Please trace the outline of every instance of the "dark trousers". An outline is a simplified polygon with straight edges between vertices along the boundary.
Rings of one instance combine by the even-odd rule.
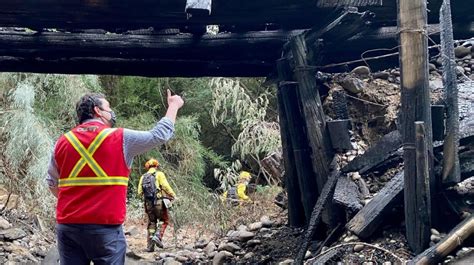
[[[126,242],[122,227],[121,225],[103,225],[81,224],[57,224],[56,227],[58,242],[58,246],[60,257],[60,263],[66,265],[80,265],[85,264],[89,265],[91,261],[96,265],[104,264],[124,264],[126,251]]]

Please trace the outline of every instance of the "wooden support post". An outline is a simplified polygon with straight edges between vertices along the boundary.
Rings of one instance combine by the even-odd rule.
[[[471,215],[458,225],[445,237],[436,245],[428,249],[414,258],[409,264],[423,265],[430,264],[437,264],[442,261],[442,259],[463,243],[463,241],[470,237],[470,236],[474,234],[474,217],[471,213]]]
[[[415,253],[419,253],[427,247],[424,240],[419,239],[420,234],[418,229],[423,221],[424,216],[420,215],[417,207],[422,203],[416,201],[416,194],[421,191],[417,189],[416,166],[415,137],[415,121],[425,121],[426,141],[428,153],[428,164],[430,169],[433,164],[432,155],[432,136],[430,102],[430,93],[428,80],[428,48],[427,35],[425,30],[427,26],[427,5],[426,0],[398,0],[399,9],[398,18],[399,18],[400,50],[401,84],[401,112],[402,126],[401,130],[403,138],[404,152],[405,194],[405,216],[407,239],[410,246]],[[434,189],[435,185],[432,170],[430,170],[430,188]],[[436,194],[432,192],[429,194]]]
[[[432,105],[431,107],[432,119],[433,137],[433,141],[441,141],[444,139],[445,129],[445,109],[444,105]]]
[[[419,241],[414,244],[423,248],[429,245],[431,232],[430,233],[431,225],[431,197],[430,192],[429,171],[428,153],[426,141],[426,134],[424,122],[417,121],[415,123],[416,139],[415,143],[416,155],[416,189],[415,200],[418,217],[415,224],[416,230],[415,239]]]
[[[298,35],[291,39],[291,49],[294,61],[295,77],[299,84],[299,92],[305,123],[306,121],[306,131],[311,152],[313,171],[316,177],[317,189],[318,193],[321,193],[330,173],[329,169],[329,165],[334,156],[326,126],[326,119],[324,114],[318,89],[318,85],[314,73],[308,67],[308,52],[305,40],[303,35]],[[332,202],[330,202],[327,207],[323,216],[323,221],[330,226],[337,224],[337,211]],[[312,58],[321,59],[315,56]],[[315,187],[311,187],[313,190]]]
[[[453,31],[452,26],[450,1],[444,0],[440,11],[441,41],[441,49],[443,69],[443,82],[445,89],[445,94],[447,109],[447,118],[446,125],[447,129],[446,136],[444,140],[442,180],[443,184],[451,184],[461,182],[459,158],[458,154],[459,148],[459,118],[458,95],[458,90],[456,80],[456,67],[454,50]]]
[[[288,123],[289,118],[284,106],[284,97],[282,93],[282,86],[279,86],[277,95],[278,99],[278,105],[280,124],[280,128],[282,144],[283,157],[285,169],[285,186],[288,196],[288,217],[290,226],[295,227],[302,227],[305,223],[304,210],[301,198],[301,191],[299,186],[297,170],[293,149],[293,145],[289,131],[290,127]]]
[[[333,154],[328,133],[327,132],[325,115],[323,111],[315,76],[308,67],[307,56],[307,48],[303,35],[296,35],[291,41],[291,46],[294,62],[295,60],[295,75],[299,85],[299,89],[303,112],[305,118],[309,143],[312,152],[313,170],[316,174],[317,178],[317,188],[320,193],[329,175],[329,164],[332,160]]]

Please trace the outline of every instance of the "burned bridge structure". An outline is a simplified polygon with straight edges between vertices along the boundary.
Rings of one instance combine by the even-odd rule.
[[[324,237],[343,223],[348,230],[362,237],[369,236],[377,227],[384,212],[394,201],[404,196],[405,218],[407,239],[413,251],[421,254],[417,262],[435,263],[451,248],[468,237],[474,229],[473,214],[457,227],[467,235],[427,250],[429,241],[429,229],[440,221],[434,206],[446,186],[462,182],[462,172],[473,172],[473,167],[460,169],[458,151],[473,148],[474,134],[473,124],[459,124],[456,82],[452,77],[453,66],[450,59],[454,39],[467,39],[474,36],[474,10],[472,1],[460,0],[167,0],[23,0],[1,0],[0,5],[0,72],[131,75],[153,77],[265,77],[278,84],[278,102],[290,226],[306,227],[307,233],[296,261],[300,263],[319,223],[325,223]],[[402,100],[400,114],[400,128],[382,138],[381,142],[341,169],[337,167],[334,158],[337,153],[351,148],[349,129],[351,122],[345,114],[343,103],[336,111],[337,119],[330,121],[323,111],[320,92],[326,73],[351,70],[370,61],[372,68],[400,66]],[[404,167],[380,194],[348,220],[344,220],[333,199],[339,191],[334,189],[348,172],[361,173],[397,157],[404,160]],[[428,54],[440,51],[440,47],[445,48],[443,65],[445,72],[446,106],[430,106],[428,81]],[[446,111],[446,132],[433,132],[432,124],[443,123]],[[340,93],[339,98],[342,103],[345,97]]]

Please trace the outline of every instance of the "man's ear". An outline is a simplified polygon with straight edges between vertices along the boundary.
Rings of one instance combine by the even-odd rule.
[[[94,106],[94,108],[93,108],[95,116],[101,117],[102,115],[100,113],[101,110],[100,109],[98,106]]]

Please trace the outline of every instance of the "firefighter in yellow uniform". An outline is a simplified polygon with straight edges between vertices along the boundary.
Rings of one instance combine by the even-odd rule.
[[[232,186],[229,190],[223,193],[222,198],[224,201],[228,201],[229,202],[233,205],[237,205],[242,202],[251,202],[251,199],[247,196],[246,192],[247,186],[249,183],[251,178],[251,174],[250,173],[246,171],[242,171],[239,176],[239,178],[238,182],[236,186]]]
[[[150,252],[154,251],[155,243],[158,247],[163,248],[162,238],[166,228],[169,223],[169,219],[168,208],[171,207],[171,202],[177,198],[175,193],[169,184],[164,173],[158,170],[159,164],[157,160],[152,158],[145,163],[145,167],[148,171],[140,178],[138,189],[138,194],[143,195],[146,214],[148,215],[147,238],[147,251]],[[158,221],[162,221],[161,229],[157,232],[157,225]]]

